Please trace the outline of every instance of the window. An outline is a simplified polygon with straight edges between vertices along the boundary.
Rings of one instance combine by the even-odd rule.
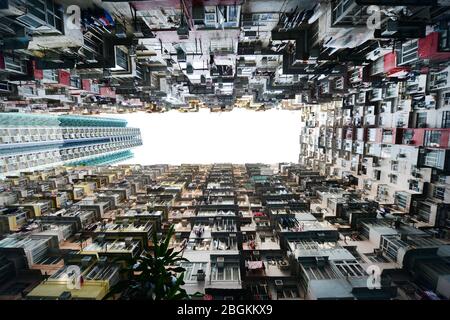
[[[40,20],[46,24],[60,31],[63,31],[63,11],[62,6],[53,4],[55,3],[51,0],[29,0],[27,8],[29,14]],[[24,22],[32,24],[35,27],[40,27],[39,22],[35,21],[26,15],[19,18]]]
[[[197,274],[199,270],[203,270],[205,274],[206,270],[207,263],[199,262],[184,262],[180,264],[180,266],[186,269],[184,277],[184,280],[189,281],[196,281],[197,279]]]
[[[416,127],[419,128],[426,127],[427,119],[427,113],[425,112],[419,112],[421,113],[417,113]]]
[[[402,46],[399,65],[401,65],[413,62],[417,60],[418,58],[418,41],[416,40],[412,40],[402,44]]]
[[[391,171],[398,171],[398,161],[396,161],[392,160],[391,163]]]
[[[450,29],[450,25],[447,25],[447,28],[443,30],[439,33],[439,51],[449,51],[450,49],[450,39],[449,35]]]
[[[256,22],[260,21],[258,22],[272,21],[277,19],[278,14],[274,13],[260,13],[256,14],[253,14],[252,16],[252,20]]]
[[[433,191],[433,197],[440,200],[444,200],[445,198],[445,194],[446,188],[444,187],[435,187]]]
[[[397,175],[395,175],[391,174],[390,178],[390,182],[394,184],[396,184],[398,179]]]
[[[25,73],[27,70],[25,62],[18,57],[17,56],[9,55],[4,55],[4,59],[5,69],[8,71],[21,73]]]
[[[232,237],[215,237],[213,240],[213,246],[214,250],[237,250],[237,246],[236,239]]]
[[[421,201],[418,205],[416,210],[418,215],[419,219],[425,222],[428,222],[430,219],[431,207],[429,204],[422,202]]]
[[[405,193],[397,192],[395,194],[395,199],[394,203],[398,206],[402,208],[406,209],[406,208],[408,204],[408,198],[406,194]]]
[[[386,255],[388,257],[394,261],[396,261],[397,257],[398,249],[407,246],[407,244],[402,241],[395,236],[391,235],[386,235],[388,236],[382,236],[381,241],[381,248]]]
[[[377,189],[377,196],[378,198],[383,199],[388,195],[388,191],[384,185],[379,185]]]
[[[239,281],[240,279],[240,274],[239,265],[235,264],[226,263],[224,267],[223,268],[219,268],[215,262],[211,266],[211,280],[214,281]]]
[[[413,140],[414,131],[412,130],[405,130],[403,134],[403,144],[411,144],[411,140],[412,142]]]
[[[429,130],[425,132],[425,146],[439,147],[440,145],[441,135],[441,131],[431,130]]]
[[[228,22],[236,22],[238,17],[238,6],[234,5],[228,7]]]
[[[116,64],[122,68],[126,70],[128,70],[128,58],[127,53],[119,48],[117,48],[116,53]]]
[[[214,6],[208,6],[206,7],[205,8],[205,13],[204,20],[206,25],[214,25],[216,22],[216,7]]]
[[[392,138],[393,134],[392,130],[384,130],[383,133],[382,139],[383,139],[382,141],[386,143],[390,143],[392,142]]]
[[[450,128],[450,111],[444,111],[442,114],[442,123],[441,127],[444,128]]]
[[[441,164],[442,161],[441,156],[442,158],[442,153],[438,150],[432,150],[434,151],[429,151],[425,156],[424,161],[424,165],[427,166],[439,168]]]
[[[369,129],[368,132],[368,141],[373,142],[377,141],[376,140],[377,130],[375,129]]]
[[[438,183],[445,184],[446,184],[447,176],[443,175],[440,175],[438,178]]]
[[[420,189],[419,184],[417,180],[411,179],[409,182],[409,189],[417,192],[420,192]]]

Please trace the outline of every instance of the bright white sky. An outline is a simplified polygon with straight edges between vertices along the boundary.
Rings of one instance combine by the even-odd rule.
[[[125,164],[179,164],[184,163],[205,164],[225,162],[238,164],[256,162],[271,164],[282,162],[298,162],[300,125],[300,115],[299,111],[277,110],[272,109],[264,112],[257,112],[245,109],[235,109],[233,111],[212,113],[205,109],[192,113],[182,113],[178,111],[171,111],[164,113],[146,113],[142,112],[127,114],[105,114],[106,117],[127,119],[129,127],[135,127],[140,128],[143,141],[143,146],[133,149],[135,157],[122,163]]]

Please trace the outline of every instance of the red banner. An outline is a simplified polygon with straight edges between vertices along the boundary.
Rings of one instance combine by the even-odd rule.
[[[68,71],[64,70],[59,70],[59,74],[58,72],[59,78],[59,84],[69,86],[70,84],[70,73]]]
[[[32,66],[33,76],[35,80],[42,80],[43,78],[43,70],[37,68],[36,65],[36,61],[33,60],[32,62]]]
[[[91,80],[87,79],[83,79],[82,82],[82,89],[89,92],[91,91]]]
[[[100,95],[104,97],[115,98],[116,96],[115,90],[113,88],[109,87],[100,87]]]

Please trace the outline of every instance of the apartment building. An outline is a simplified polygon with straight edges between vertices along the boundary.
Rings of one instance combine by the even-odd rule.
[[[126,128],[126,121],[120,121],[115,119],[86,117],[69,115],[54,116],[23,113],[1,113],[0,117],[1,127],[1,156],[0,160],[2,176],[14,175],[21,171],[28,171],[62,164],[71,165],[84,164],[88,165],[114,163],[132,157],[131,149],[142,144],[139,128]]]
[[[0,299],[103,299],[121,278],[124,264],[153,249],[153,235],[162,240],[172,224],[176,230],[170,246],[183,252],[186,292],[214,299],[298,300],[309,299],[449,299],[448,266],[450,191],[450,3],[443,0],[340,0],[324,1],[208,0],[130,1],[0,0],[0,250]],[[298,110],[300,131],[298,163],[248,163],[120,165],[133,156],[130,150],[143,144],[140,129],[127,127],[127,121],[95,115],[101,113],[160,112],[172,110],[194,112],[202,108],[221,113],[241,107],[260,112],[269,109]],[[82,290],[66,290],[64,280],[72,265],[81,269],[85,285]],[[202,136],[193,140],[203,149]]]
[[[446,83],[442,78],[447,69],[448,53],[437,40],[445,36],[445,31],[437,25],[415,26],[422,30],[420,37],[393,46],[391,51],[384,51],[380,48],[374,49],[366,45],[365,56],[367,62],[359,64],[350,60],[345,77],[348,81],[347,91],[338,95],[343,99],[334,99],[302,109],[302,124],[300,163],[324,175],[352,181],[363,191],[365,197],[410,215],[418,223],[425,226],[448,226],[448,207],[445,195],[449,193],[446,182],[449,160],[447,156],[448,143],[447,106],[445,101]],[[336,20],[342,23],[355,12],[364,8],[350,1],[345,15],[343,11],[344,1],[335,8]],[[388,20],[386,27],[399,36],[407,29],[393,27]],[[327,93],[339,94],[335,89]],[[410,35],[402,34],[409,40]]]
[[[23,189],[34,188],[33,176],[44,176],[53,181],[63,180],[65,188],[91,182],[91,192],[65,203],[64,209],[54,205],[48,199],[45,210],[33,211],[31,203],[46,194],[47,190],[34,190],[32,194],[15,198],[3,204],[0,210],[1,233],[0,250],[2,265],[0,298],[14,297],[33,299],[103,299],[125,274],[125,265],[153,247],[153,235],[163,238],[170,225],[174,225],[175,233],[169,245],[187,260],[178,264],[184,268],[184,287],[188,294],[216,299],[293,300],[347,299],[416,299],[431,291],[440,298],[448,298],[446,287],[449,271],[445,263],[449,243],[446,229],[417,223],[411,214],[379,202],[367,199],[366,195],[343,178],[312,181],[317,172],[297,164],[282,163],[277,166],[260,164],[235,165],[231,164],[160,166],[129,165],[85,167],[64,167],[20,174]],[[84,280],[80,291],[66,285],[64,278],[77,265]],[[12,193],[18,178],[3,181],[2,197]],[[143,185],[141,189],[116,188],[132,181]],[[94,181],[101,182],[106,175],[110,177],[100,189]],[[301,181],[310,179],[308,190],[303,190]],[[94,203],[108,203],[101,211]],[[20,285],[22,291],[13,292]]]

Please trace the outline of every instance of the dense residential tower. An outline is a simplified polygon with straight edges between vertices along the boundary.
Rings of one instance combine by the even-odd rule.
[[[47,115],[20,113],[0,113],[0,129],[1,133],[0,142],[0,174],[4,176],[14,174],[20,171],[26,171],[58,165],[67,164],[74,164],[99,165],[111,163],[123,160],[132,156],[130,149],[142,144],[139,128],[126,128],[127,122],[122,120],[106,118],[69,115]]]
[[[179,252],[188,260],[178,264],[184,269],[184,288],[188,294],[218,299],[290,300],[351,299],[391,299],[410,300],[433,294],[435,298],[449,298],[448,234],[444,228],[422,227],[399,208],[390,207],[368,199],[346,179],[324,177],[318,172],[297,164],[266,165],[253,163],[244,165],[223,164],[205,165],[138,165],[59,167],[26,173],[0,180],[0,299],[17,299],[21,295],[15,288],[22,287],[22,299],[104,299],[115,284],[129,278],[127,264],[132,263],[145,251],[152,250],[152,233],[167,235],[168,225],[175,227],[168,247]],[[80,266],[84,284],[78,289],[64,285],[67,272]]]
[[[174,226],[168,250],[180,250],[186,261],[166,269],[184,270],[184,288],[188,294],[202,294],[205,299],[297,300],[318,299],[450,299],[450,0],[180,0],[148,1],[0,0],[0,217],[0,299],[104,299],[116,283],[134,278],[127,265],[154,247],[153,234],[163,240]],[[260,133],[287,124],[272,118],[270,124],[257,123],[257,130],[251,130],[245,120],[195,133],[189,120],[163,124],[150,139],[176,154],[167,165],[156,165],[143,153],[146,163],[124,164],[119,162],[132,156],[131,149],[142,144],[140,129],[127,127],[127,121],[86,115],[135,113],[136,117],[185,117],[177,112],[225,112],[239,116],[232,108],[275,112],[293,109],[301,133],[292,147],[280,138],[278,146],[300,149],[297,163],[270,164],[248,163],[234,143],[235,138],[250,144],[245,134],[254,135],[262,144],[254,154],[264,156],[274,152]],[[239,164],[180,164],[183,151],[176,144],[188,147],[188,155],[213,154],[217,162],[224,161],[210,148],[215,145],[233,155]],[[83,288],[74,291],[63,284],[73,266],[82,268]],[[216,143],[223,136],[229,144]],[[154,151],[151,145],[142,152]],[[141,288],[153,288],[147,282]]]

